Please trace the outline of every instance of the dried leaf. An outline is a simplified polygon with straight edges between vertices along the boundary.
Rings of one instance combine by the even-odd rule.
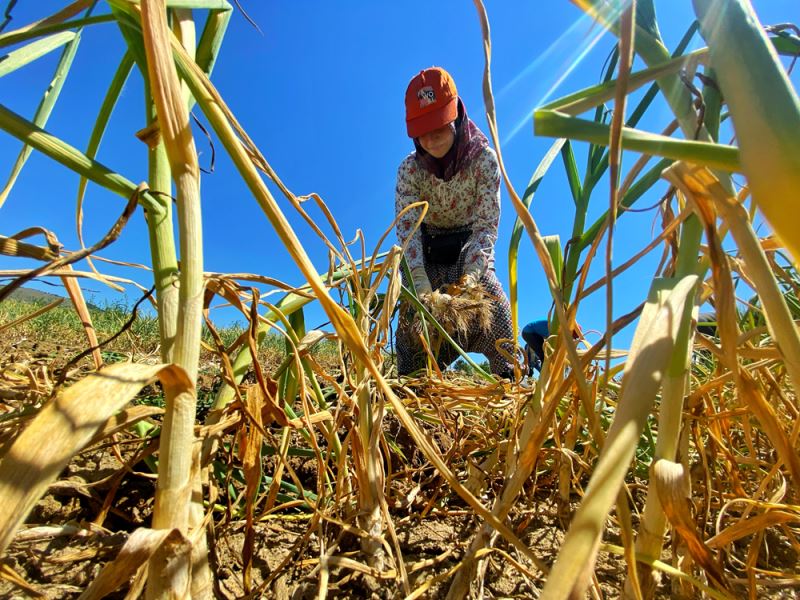
[[[706,541],[706,545],[710,548],[722,548],[735,541],[744,537],[773,526],[791,522],[800,523],[800,514],[796,513],[792,513],[784,510],[771,510],[751,518],[742,519]]]
[[[167,572],[172,568],[175,561],[184,560],[191,550],[191,544],[177,529],[167,530],[156,530],[145,528],[139,528],[132,533],[114,560],[106,565],[97,577],[78,599],[81,600],[92,600],[104,598],[124,584],[146,564],[157,550],[161,550],[167,559],[163,565],[162,571]],[[188,598],[188,578],[185,590],[173,590],[176,598]]]
[[[261,419],[262,408],[266,401],[259,385],[248,386],[245,401],[248,414],[239,433],[239,447],[240,457],[242,461],[246,488],[245,494],[246,504],[245,510],[246,520],[243,550],[243,578],[245,592],[249,593],[252,585],[252,566],[255,540],[254,521],[254,512],[255,502],[261,487],[262,472],[261,457],[261,451],[263,440],[263,427]]]
[[[0,553],[6,549],[17,529],[38,500],[75,454],[85,446],[114,414],[134,397],[140,389],[158,377],[166,389],[170,389],[174,392],[194,390],[184,370],[174,365],[115,364],[93,373],[61,393],[48,403],[28,425],[0,460],[0,495],[3,499],[5,509],[0,514]]]
[[[709,547],[702,541],[690,511],[690,493],[689,482],[682,464],[662,459],[656,462],[653,468],[653,476],[660,502],[669,521],[676,532],[685,542],[695,562],[703,568],[710,579],[719,587],[728,592],[731,591],[724,574]]]

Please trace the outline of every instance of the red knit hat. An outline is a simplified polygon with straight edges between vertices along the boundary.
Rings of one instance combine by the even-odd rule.
[[[457,118],[458,110],[458,95],[455,83],[449,73],[440,67],[432,67],[422,71],[411,80],[407,88],[405,98],[407,132],[410,138],[417,138],[427,133],[451,123]]]

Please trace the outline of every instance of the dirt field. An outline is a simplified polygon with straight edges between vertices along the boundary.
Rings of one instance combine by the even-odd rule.
[[[132,531],[150,524],[156,480],[145,458],[155,449],[154,443],[144,444],[129,432],[86,449],[74,459],[33,510],[24,529],[18,533],[6,557],[0,597],[77,598],[107,562],[114,558]],[[227,494],[218,489],[210,545],[210,558],[219,598],[316,599],[320,583],[320,555],[323,547],[328,557],[328,598],[405,598],[408,593],[389,559],[382,578],[371,577],[353,566],[366,564],[356,536],[348,529],[303,507],[256,514],[254,551],[250,592],[243,587],[245,525],[235,485]],[[452,577],[480,523],[468,507],[426,461],[391,413],[384,419],[385,437],[391,441],[387,503],[408,577],[409,590],[425,598],[444,598]],[[19,339],[0,348],[0,371],[2,375],[3,445],[7,445],[25,422],[72,352],[54,343]],[[568,505],[559,500],[557,472],[551,454],[543,453],[536,477],[530,480],[508,522],[545,565],[553,564],[579,497],[573,494]],[[473,589],[474,598],[538,598],[544,577],[501,538],[483,565],[482,587]],[[595,597],[617,598],[625,577],[625,562],[620,556],[601,551],[596,569]],[[797,571],[797,550],[779,535],[769,544],[770,555],[761,557],[760,566],[786,572]],[[474,424],[455,420],[446,426],[426,424],[428,434],[443,448],[465,438]],[[312,457],[290,456],[290,464],[306,491],[317,489],[317,463]],[[790,585],[760,589],[759,598],[797,598],[797,587]],[[502,484],[502,477],[494,471],[482,499],[489,506]],[[201,380],[201,398],[211,395],[219,379],[208,372]],[[621,545],[614,519],[610,519],[603,542]],[[629,481],[637,510],[642,508],[644,484]],[[656,592],[659,598],[676,597],[666,577]],[[486,387],[486,397],[502,403],[503,389]],[[264,457],[264,474],[275,470],[275,457]],[[150,401],[158,389],[144,389],[138,401]],[[746,597],[743,571],[733,588]],[[125,598],[131,582],[110,597]],[[589,480],[585,473],[574,483],[577,490]],[[526,575],[513,565],[517,561],[532,570]],[[387,535],[387,546],[395,556],[396,546]],[[735,575],[735,562],[728,562],[728,573]],[[668,541],[665,559],[668,563],[672,548]],[[12,583],[16,572],[24,582]],[[738,542],[745,549],[749,537]],[[230,446],[231,433],[224,440]],[[468,480],[466,469],[459,472]],[[79,378],[80,370],[69,376]]]

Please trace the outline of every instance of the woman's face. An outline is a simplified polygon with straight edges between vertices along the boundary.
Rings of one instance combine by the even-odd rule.
[[[444,157],[451,148],[454,142],[455,136],[453,124],[451,123],[427,133],[418,138],[420,144],[424,150],[437,159]]]

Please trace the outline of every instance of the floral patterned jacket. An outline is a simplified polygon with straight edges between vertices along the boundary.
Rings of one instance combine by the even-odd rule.
[[[472,225],[472,233],[464,247],[464,272],[480,275],[494,267],[494,246],[496,242],[500,213],[500,171],[495,151],[486,146],[476,158],[448,181],[437,178],[419,165],[413,152],[402,161],[398,170],[396,187],[395,210],[396,215],[409,205],[418,201],[428,201],[429,207],[423,223],[434,228],[455,228]],[[397,223],[397,237],[402,246],[411,235],[405,255],[410,268],[424,266],[421,230],[412,231],[420,213],[420,208],[408,211]]]

